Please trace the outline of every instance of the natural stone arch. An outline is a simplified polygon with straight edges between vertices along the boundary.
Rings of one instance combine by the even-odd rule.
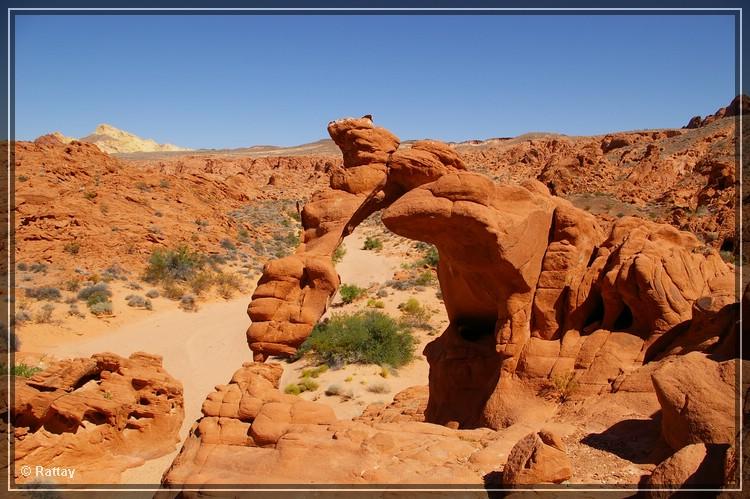
[[[331,258],[337,246],[369,215],[383,209],[382,222],[398,235],[435,244],[439,253],[438,276],[450,324],[444,333],[424,349],[430,366],[430,397],[426,414],[428,421],[443,423],[454,421],[463,426],[504,426],[514,422],[514,406],[525,389],[560,373],[574,373],[588,392],[611,388],[612,383],[653,355],[660,337],[691,318],[692,303],[703,295],[713,295],[716,308],[735,301],[733,273],[714,250],[706,250],[694,236],[668,226],[630,217],[621,218],[606,236],[594,216],[551,194],[543,184],[530,180],[519,186],[499,185],[483,175],[468,172],[460,156],[446,144],[432,141],[417,141],[408,148],[399,148],[399,138],[365,118],[334,121],[328,125],[329,134],[343,152],[344,165],[331,173],[331,189],[316,193],[302,211],[303,242],[293,255],[267,263],[247,311],[253,322],[246,335],[256,361],[263,361],[269,355],[293,355],[325,311],[340,282]]]

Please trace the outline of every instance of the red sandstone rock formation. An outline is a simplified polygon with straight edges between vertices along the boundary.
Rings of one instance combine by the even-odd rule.
[[[632,414],[648,417],[661,407],[662,437],[677,453],[656,467],[651,482],[685,481],[696,467],[713,466],[720,455],[722,477],[734,476],[737,450],[732,447],[737,430],[730,421],[735,396],[730,391],[739,335],[733,267],[687,232],[634,217],[622,217],[607,231],[590,215],[552,194],[538,181],[503,186],[479,174],[466,172],[462,158],[449,146],[429,141],[415,143],[411,149],[397,149],[398,139],[364,119],[332,122],[328,130],[345,155],[344,170],[332,171],[331,190],[317,193],[303,211],[304,242],[293,256],[268,263],[248,310],[253,322],[247,337],[256,359],[293,354],[325,310],[339,282],[331,262],[332,253],[343,238],[367,216],[380,209],[385,226],[401,235],[435,244],[440,254],[438,274],[450,324],[425,350],[430,369],[428,400],[422,388],[402,393],[388,407],[372,407],[354,421],[336,421],[328,408],[278,392],[279,366],[247,363],[228,384],[209,396],[186,444],[164,479],[165,485],[222,483],[481,483],[502,464],[503,428],[518,428],[542,403],[538,397],[552,381],[562,379],[578,388],[567,396],[590,401],[594,416],[580,412],[616,424]],[[528,434],[508,455],[503,471],[506,485],[565,481],[574,471],[560,439],[546,432]],[[613,152],[628,146],[613,136],[605,148]],[[687,448],[695,443],[707,445],[705,457]]]
[[[396,234],[434,244],[440,253],[438,275],[450,324],[444,333],[424,350],[430,364],[430,397],[426,412],[426,420],[439,423],[457,422],[463,427],[489,426],[495,428],[511,425],[519,416],[509,399],[529,399],[518,378],[535,387],[555,376],[572,376],[591,393],[609,389],[618,376],[635,369],[657,354],[674,330],[691,319],[694,301],[712,295],[719,306],[735,302],[733,268],[723,262],[716,251],[702,245],[694,236],[667,226],[632,217],[620,218],[606,235],[593,216],[550,194],[544,185],[530,180],[519,186],[496,184],[485,176],[464,171],[464,163],[451,147],[432,141],[417,142],[410,149],[395,150],[399,141],[366,118],[332,122],[328,129],[345,156],[344,171],[332,175],[332,190],[317,194],[302,212],[306,239],[295,255],[268,264],[248,310],[253,323],[248,332],[248,341],[258,361],[271,354],[290,355],[302,343],[324,311],[339,282],[330,259],[335,248],[356,225],[374,211],[383,209],[382,222]]]
[[[126,359],[110,353],[97,354],[92,357],[60,361],[29,379],[16,378],[14,400],[10,412],[15,438],[14,459],[17,484],[39,481],[35,471],[37,464],[49,468],[71,468],[76,470],[74,476],[61,479],[60,484],[116,483],[125,469],[141,465],[145,461],[171,452],[179,441],[178,433],[184,416],[181,384],[162,369],[161,357],[139,352]],[[32,472],[23,474],[23,466],[29,466]]]

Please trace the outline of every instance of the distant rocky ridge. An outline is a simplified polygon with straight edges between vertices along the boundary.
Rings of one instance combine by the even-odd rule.
[[[58,131],[51,134],[64,143],[69,143],[74,140],[78,140],[94,144],[102,151],[110,154],[119,153],[154,152],[190,151],[191,149],[178,146],[171,144],[160,144],[152,139],[144,139],[136,135],[107,124],[101,124],[96,127],[93,133],[79,139],[72,138],[64,135]]]

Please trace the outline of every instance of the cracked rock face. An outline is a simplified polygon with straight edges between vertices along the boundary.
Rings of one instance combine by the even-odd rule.
[[[10,409],[15,435],[15,479],[18,484],[38,480],[34,467],[75,469],[75,473],[66,477],[62,484],[116,483],[124,470],[173,451],[179,440],[178,433],[184,416],[182,385],[165,371],[158,356],[137,352],[126,359],[110,353],[97,354],[91,357],[59,361],[28,379],[16,378],[14,403]],[[28,477],[22,471],[24,466],[30,466],[33,471]]]
[[[418,141],[409,148],[399,148],[399,139],[366,117],[331,122],[328,132],[344,154],[344,170],[332,174],[331,189],[317,193],[301,212],[305,239],[294,255],[268,263],[247,311],[253,321],[247,339],[258,362],[270,355],[292,355],[308,336],[340,283],[330,258],[338,245],[367,216],[382,209],[383,224],[398,235],[434,244],[439,251],[438,277],[450,323],[444,333],[424,349],[430,366],[430,392],[426,420],[438,423],[456,422],[462,427],[488,426],[494,428],[510,425],[520,417],[509,401],[528,399],[528,386],[536,388],[556,377],[574,378],[586,394],[607,391],[640,366],[674,348],[699,298],[711,295],[715,309],[735,302],[733,268],[689,233],[635,217],[622,217],[606,233],[592,215],[551,194],[545,185],[533,180],[517,185],[497,184],[484,175],[468,172],[459,154],[450,146],[434,141]]]

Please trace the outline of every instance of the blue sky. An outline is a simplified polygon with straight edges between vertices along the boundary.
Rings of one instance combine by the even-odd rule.
[[[387,127],[403,139],[430,138],[448,140],[513,136],[532,131],[552,131],[570,134],[596,134],[620,130],[683,126],[694,114],[706,115],[729,103],[735,94],[734,22],[731,16],[687,15],[661,16],[498,15],[304,16],[186,16],[164,15],[142,16],[16,16],[15,47],[16,139],[29,139],[54,130],[76,137],[90,133],[102,121],[148,138],[194,148],[240,147],[260,144],[293,145],[325,138],[328,120],[372,113],[377,124]]]

